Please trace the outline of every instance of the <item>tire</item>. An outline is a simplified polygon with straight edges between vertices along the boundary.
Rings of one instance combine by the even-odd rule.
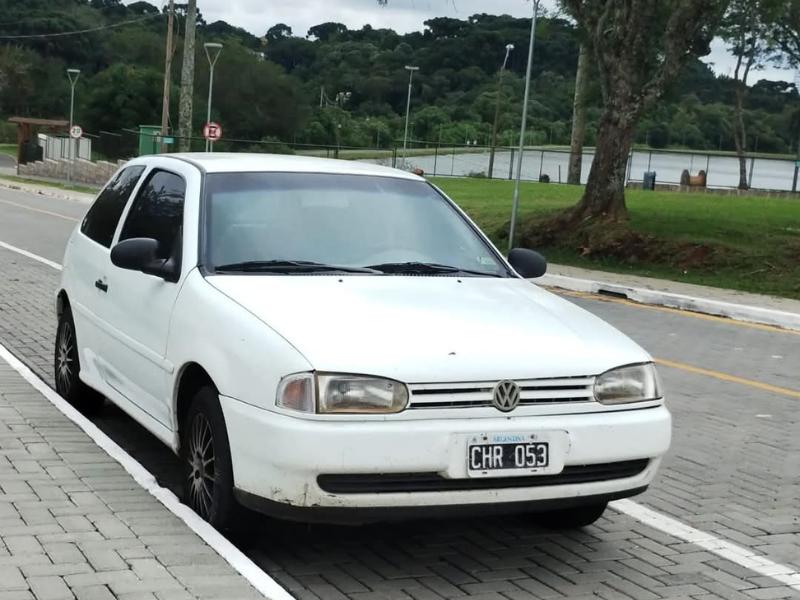
[[[197,391],[192,400],[181,430],[181,455],[184,468],[183,489],[184,503],[190,507],[203,519],[219,530],[231,530],[239,513],[238,505],[233,494],[233,474],[229,442],[224,418],[216,390],[209,386],[204,386]]]
[[[583,506],[546,512],[536,515],[536,519],[539,524],[547,528],[561,530],[582,528],[593,524],[602,516],[607,507],[607,502]]]
[[[67,304],[59,318],[54,351],[54,377],[56,390],[59,395],[81,412],[85,414],[97,414],[102,410],[105,400],[101,394],[90,388],[80,380],[80,365],[75,326],[70,307]]]

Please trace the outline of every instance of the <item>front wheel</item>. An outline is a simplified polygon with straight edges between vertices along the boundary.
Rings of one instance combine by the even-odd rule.
[[[541,513],[536,515],[537,522],[543,526],[552,529],[577,529],[588,526],[596,522],[603,514],[607,507],[607,502],[595,504],[551,511]]]
[[[85,414],[95,414],[101,410],[104,404],[104,397],[94,390],[85,385],[80,379],[80,365],[75,326],[70,307],[66,306],[59,318],[54,353],[54,373],[55,385],[57,393],[72,405]]]
[[[233,477],[231,457],[228,437],[223,414],[220,406],[217,392],[209,385],[199,389],[193,399],[183,424],[181,438],[181,451],[184,467],[184,502],[189,506],[202,518],[216,528],[222,530],[231,528],[238,508],[233,492]]]

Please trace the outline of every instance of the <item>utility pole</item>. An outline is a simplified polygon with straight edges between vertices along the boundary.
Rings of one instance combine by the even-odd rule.
[[[171,72],[173,52],[174,4],[174,0],[170,0],[168,12],[168,25],[166,47],[165,70],[163,100],[162,111],[161,134],[161,142],[160,149],[161,153],[166,152],[167,146],[164,140],[168,134],[169,122],[170,94],[171,86]]]
[[[409,80],[407,102],[405,124],[405,128],[403,150],[403,168],[405,168],[406,157],[407,153],[408,136],[410,112],[413,78],[414,72],[418,71],[420,67],[416,66],[406,65],[405,68],[409,73]]]
[[[71,89],[70,102],[69,133],[69,162],[67,174],[67,181],[71,182],[72,176],[73,163],[75,156],[74,145],[76,140],[72,139],[72,128],[74,124],[74,106],[75,86],[80,75],[80,70],[72,68],[67,70],[67,74],[70,82]]]
[[[502,79],[508,60],[510,52],[514,50],[514,44],[507,44],[505,48],[506,50],[505,57],[499,72],[498,77],[497,95],[496,102],[492,134],[488,172],[488,178],[492,180],[493,176],[496,148],[497,144],[497,137],[501,104],[502,86]]]
[[[533,11],[526,76],[520,136],[520,141],[517,159],[517,170],[513,194],[513,199],[511,220],[509,234],[509,252],[513,247],[516,223],[519,204],[520,184],[523,159],[530,93],[532,69],[535,41],[535,33],[539,4],[539,0],[533,0]]]
[[[191,150],[192,123],[193,117],[193,89],[195,65],[195,39],[197,8],[197,0],[188,0],[185,29],[179,108],[179,152],[187,152]]]

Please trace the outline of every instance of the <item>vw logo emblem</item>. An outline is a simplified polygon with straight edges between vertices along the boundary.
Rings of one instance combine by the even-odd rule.
[[[520,401],[520,388],[518,384],[513,381],[505,380],[500,382],[495,386],[493,396],[493,404],[499,411],[508,412],[514,410],[518,405]]]

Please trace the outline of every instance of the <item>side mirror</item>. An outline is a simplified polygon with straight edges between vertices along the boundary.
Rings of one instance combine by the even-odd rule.
[[[510,251],[508,257],[509,263],[519,275],[527,279],[540,277],[546,273],[547,269],[547,260],[540,254],[532,250],[521,248],[515,248]]]
[[[131,238],[120,242],[113,247],[110,256],[112,264],[123,269],[138,271],[163,278],[168,281],[174,282],[178,280],[178,275],[174,260],[170,258],[158,258],[159,241],[151,238]]]

